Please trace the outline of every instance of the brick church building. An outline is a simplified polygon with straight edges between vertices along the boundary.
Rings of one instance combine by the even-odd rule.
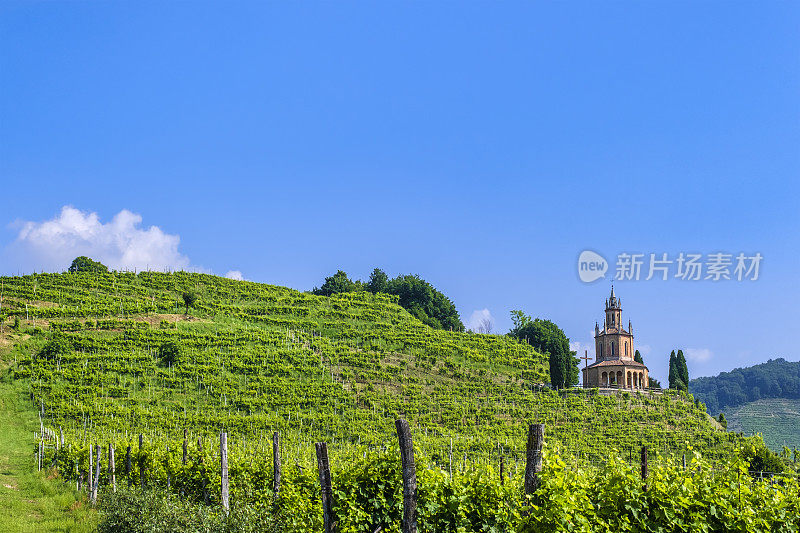
[[[648,370],[645,365],[634,360],[634,341],[630,319],[627,330],[623,326],[621,316],[621,300],[615,296],[612,284],[611,294],[605,303],[605,317],[603,329],[596,323],[595,328],[595,346],[596,362],[583,369],[583,387],[615,387],[629,389],[644,389],[648,387],[649,379]]]

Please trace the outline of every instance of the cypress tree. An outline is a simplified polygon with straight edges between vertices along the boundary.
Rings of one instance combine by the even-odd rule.
[[[670,355],[669,363],[668,386],[669,389],[677,389],[678,373],[676,367],[676,360],[675,351],[673,350]]]
[[[643,361],[643,359],[639,351],[640,350],[635,350],[634,360],[639,363],[644,364]]]
[[[676,356],[676,370],[677,370],[679,379],[683,383],[684,387],[683,389],[688,390],[689,376],[687,364],[683,352],[679,349]]]

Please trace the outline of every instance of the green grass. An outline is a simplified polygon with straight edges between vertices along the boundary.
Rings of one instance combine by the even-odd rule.
[[[88,505],[84,497],[59,478],[56,472],[51,470],[37,471],[33,452],[35,444],[33,434],[39,427],[35,412],[28,407],[30,403],[22,401],[25,387],[0,381],[0,532],[70,532],[93,531],[96,521],[96,514]]]
[[[725,413],[728,420],[728,430],[742,432],[746,435],[761,433],[766,444],[774,451],[780,451],[783,446],[800,448],[800,400],[782,399],[764,399],[748,403],[732,409]]]

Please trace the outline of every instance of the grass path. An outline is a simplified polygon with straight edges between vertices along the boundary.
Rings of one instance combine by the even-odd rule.
[[[45,470],[37,472],[33,454],[34,447],[33,432],[38,430],[38,420],[34,411],[24,399],[23,391],[19,385],[0,380],[0,532],[77,532],[94,530],[96,522],[96,513],[89,508],[83,496],[57,477],[55,472]]]

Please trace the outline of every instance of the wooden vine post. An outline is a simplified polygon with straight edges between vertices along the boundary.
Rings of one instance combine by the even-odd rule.
[[[323,511],[324,533],[332,533],[334,530],[334,518],[332,510],[332,493],[330,469],[327,448],[327,444],[323,442],[319,442],[315,444],[321,490],[321,500]]]
[[[116,487],[115,464],[115,459],[114,446],[110,442],[108,451],[109,455],[109,463],[108,468],[109,478],[112,485],[112,491],[116,493]]]
[[[125,475],[128,481],[128,486],[132,485],[131,472],[131,447],[129,444],[126,449],[125,466]]]
[[[182,465],[186,465],[187,463],[188,448],[187,431],[188,430],[184,429],[183,434],[184,438],[183,439],[183,448],[182,461]]]
[[[220,434],[220,449],[221,471],[221,500],[222,506],[226,514],[229,512],[229,488],[228,465],[228,454],[227,433],[223,431]]]
[[[526,451],[526,466],[524,484],[524,490],[526,494],[533,494],[537,489],[540,482],[539,475],[542,470],[542,450],[544,438],[544,424],[530,424],[529,429]]]
[[[144,488],[145,482],[145,460],[143,450],[143,435],[139,433],[139,456],[138,460],[140,475],[140,488]]]
[[[274,432],[273,437],[273,488],[274,496],[277,498],[280,492],[281,470],[280,447],[280,436],[278,432]]]
[[[93,505],[97,503],[97,497],[101,467],[101,445],[95,445],[96,451],[96,460],[94,477],[91,483],[91,501]],[[91,478],[91,471],[90,476]]]
[[[645,445],[641,450],[641,476],[644,483],[644,491],[647,491],[648,463],[648,450]]]
[[[400,449],[402,462],[403,492],[403,512],[402,529],[403,533],[417,533],[417,487],[415,461],[414,457],[413,442],[408,422],[404,419],[397,419],[396,426]]]
[[[204,462],[203,456],[203,452],[202,437],[198,437],[198,463],[202,465]],[[207,505],[209,503],[209,499],[207,487],[207,481],[204,477],[203,484],[203,493],[204,501]]]

